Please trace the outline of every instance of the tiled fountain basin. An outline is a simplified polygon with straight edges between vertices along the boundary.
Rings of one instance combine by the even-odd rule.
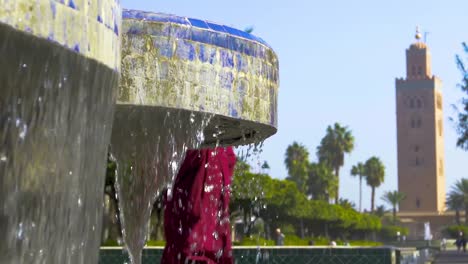
[[[174,109],[183,109],[199,114],[210,114],[215,116],[205,131],[205,145],[214,145],[218,139],[222,145],[246,144],[261,141],[277,132],[277,100],[279,81],[277,56],[264,41],[248,33],[226,26],[196,19],[156,13],[126,10],[123,14],[122,67],[122,76],[118,99],[117,112],[126,110],[122,106],[127,105]]]

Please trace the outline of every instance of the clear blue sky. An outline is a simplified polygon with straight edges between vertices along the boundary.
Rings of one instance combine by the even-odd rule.
[[[121,0],[124,8],[154,11],[210,20],[243,29],[254,25],[254,33],[269,43],[279,56],[281,84],[279,98],[279,132],[265,142],[261,159],[267,160],[271,167],[271,175],[283,179],[287,174],[283,163],[285,150],[289,144],[296,140],[306,146],[311,153],[311,159],[315,160],[315,149],[324,135],[327,125],[338,122],[350,127],[356,139],[355,150],[345,158],[345,164],[341,171],[340,193],[345,198],[358,202],[358,181],[349,175],[350,166],[375,154],[382,159],[386,167],[385,183],[377,192],[376,201],[378,205],[383,203],[380,198],[384,191],[397,189],[395,91],[395,78],[405,76],[405,49],[413,42],[416,24],[424,31],[429,32],[427,41],[432,53],[433,63],[433,73],[441,78],[443,82],[445,121],[445,140],[447,189],[458,179],[468,176],[466,172],[467,153],[455,148],[456,135],[452,123],[447,119],[454,114],[450,105],[460,100],[461,94],[456,87],[461,76],[455,65],[455,54],[462,52],[461,42],[468,41],[467,29],[468,1],[464,0],[441,1],[437,0],[394,0],[390,1],[360,0],[353,1],[341,0],[316,1],[300,0],[281,1],[251,0],[224,1],[206,0],[191,1],[173,0],[160,1],[152,0]],[[364,187],[363,205],[366,209],[370,207],[370,188]]]

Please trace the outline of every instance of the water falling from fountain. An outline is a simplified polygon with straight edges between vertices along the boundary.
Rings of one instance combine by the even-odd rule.
[[[0,24],[0,70],[0,263],[97,263],[100,238],[104,177],[107,142],[110,136],[116,87],[119,73],[91,59],[86,58],[61,46]]]
[[[197,114],[184,110],[166,109],[162,110],[158,108],[154,109],[119,105],[116,110],[115,123],[120,125],[114,129],[112,137],[112,152],[118,162],[117,185],[117,191],[119,198],[119,206],[122,225],[123,238],[132,263],[137,264],[141,263],[141,253],[146,241],[148,223],[154,202],[164,187],[168,187],[168,198],[170,198],[171,186],[187,149],[198,148],[204,139],[203,131],[211,119],[211,114]]]

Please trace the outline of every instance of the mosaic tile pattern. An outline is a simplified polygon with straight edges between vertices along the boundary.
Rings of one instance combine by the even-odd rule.
[[[276,132],[277,120],[277,101],[279,82],[279,71],[278,58],[272,49],[261,39],[245,32],[230,27],[196,19],[147,12],[124,10],[123,14],[122,67],[122,76],[118,104],[125,104],[168,107],[213,113],[239,120],[246,120],[265,125],[271,129],[268,136]]]
[[[113,69],[118,70],[120,67],[120,40],[119,40],[121,21],[121,12],[119,0],[33,0],[0,0],[0,22],[9,25],[18,30],[23,31],[59,44],[104,64]]]
[[[266,263],[273,264],[288,264],[292,263],[299,264],[398,264],[399,251],[391,248],[330,248],[326,247],[320,248],[286,248],[262,247],[260,250],[254,247],[245,247],[243,248],[234,248],[233,252],[235,259],[235,264],[250,264],[255,263],[262,264]],[[110,264],[123,263],[127,260],[121,249],[108,249],[101,249],[100,260],[99,264]],[[149,263],[154,264],[160,263],[163,248],[152,248],[150,249],[145,249],[143,253],[143,264]]]

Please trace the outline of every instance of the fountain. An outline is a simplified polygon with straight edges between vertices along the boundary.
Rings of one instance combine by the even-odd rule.
[[[0,263],[97,263],[101,231],[105,165],[108,144],[111,137],[111,150],[118,162],[117,183],[125,241],[133,262],[138,263],[145,238],[145,227],[152,203],[163,187],[170,187],[186,149],[222,145],[242,145],[260,141],[276,133],[277,118],[278,60],[272,49],[262,39],[230,27],[195,19],[136,11],[124,11],[125,23],[120,27],[121,14],[118,0],[85,1],[81,0],[0,0],[0,109]],[[116,88],[122,66],[122,73],[118,96]],[[119,38],[122,33],[122,51]]]
[[[122,73],[111,141],[112,152],[118,163],[117,181],[120,211],[123,228],[123,237],[133,263],[140,263],[152,205],[163,187],[167,187],[170,196],[172,182],[187,149],[221,145],[242,145],[261,141],[276,132],[277,120],[278,62],[275,53],[263,40],[245,32],[226,26],[206,21],[164,14],[125,10],[123,14],[122,37]]]
[[[0,263],[97,263],[101,234],[101,222],[106,155],[109,142],[120,67],[120,46],[119,35],[121,19],[121,11],[117,0],[86,1],[66,0],[0,0],[0,222]]]

